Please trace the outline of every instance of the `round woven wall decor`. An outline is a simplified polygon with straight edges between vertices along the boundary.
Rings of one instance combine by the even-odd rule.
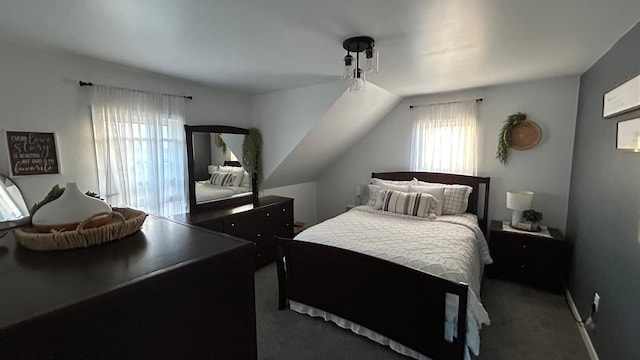
[[[530,120],[524,120],[517,123],[511,130],[511,148],[518,150],[527,150],[532,148],[536,146],[540,141],[542,136],[542,132],[540,126],[534,122]]]

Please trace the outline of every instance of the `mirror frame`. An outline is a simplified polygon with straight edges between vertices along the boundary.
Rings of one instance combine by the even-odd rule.
[[[9,220],[4,220],[0,219],[0,233],[4,233],[6,230],[28,224],[31,222],[31,214],[29,213],[30,209],[26,202],[24,198],[24,194],[15,182],[10,177],[0,173],[0,177],[4,178],[3,182],[7,180],[10,182],[16,187],[22,198],[22,200],[28,213],[27,215],[21,218]]]
[[[198,212],[223,208],[226,207],[237,206],[252,203],[253,196],[256,192],[254,180],[251,182],[253,191],[245,196],[217,200],[199,204],[196,203],[195,190],[195,174],[194,163],[193,132],[218,133],[227,133],[248,135],[248,129],[230,126],[218,125],[200,125],[194,126],[188,125],[184,125],[185,129],[187,150],[188,184],[189,206],[189,212]]]

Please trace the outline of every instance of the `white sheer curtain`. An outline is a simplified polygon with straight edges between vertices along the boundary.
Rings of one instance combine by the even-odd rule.
[[[477,132],[476,128],[477,104],[475,100],[468,101],[413,107],[412,112],[413,118],[411,171],[427,171],[454,173],[477,176]]]
[[[128,206],[158,215],[169,216],[187,211],[186,168],[186,144],[184,128],[185,118],[185,98],[96,85],[91,108],[96,150],[100,194],[111,206]]]

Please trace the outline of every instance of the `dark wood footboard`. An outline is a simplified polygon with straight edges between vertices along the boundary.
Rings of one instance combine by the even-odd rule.
[[[279,238],[277,262],[279,289],[279,309],[285,309],[290,299],[331,313],[368,328],[404,345],[433,359],[463,359],[466,335],[467,285],[454,283],[392,262],[355,252],[330,246],[302,241]],[[457,334],[452,343],[444,340],[445,298],[447,292],[458,296]]]

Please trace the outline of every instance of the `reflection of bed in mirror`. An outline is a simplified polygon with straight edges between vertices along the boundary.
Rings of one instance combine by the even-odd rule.
[[[223,165],[208,165],[207,170],[210,177],[206,180],[195,180],[195,189],[196,203],[199,204],[211,201],[239,196],[244,196],[252,191],[251,186],[250,176],[241,166],[239,161],[225,160]]]
[[[242,144],[246,133],[245,129],[220,126],[187,126],[187,135],[191,137],[190,171],[192,175],[191,179],[190,194],[192,211],[203,206],[207,208],[220,206],[217,204],[222,201],[243,201],[246,196],[249,202],[252,189],[250,176],[241,165],[242,153]]]

